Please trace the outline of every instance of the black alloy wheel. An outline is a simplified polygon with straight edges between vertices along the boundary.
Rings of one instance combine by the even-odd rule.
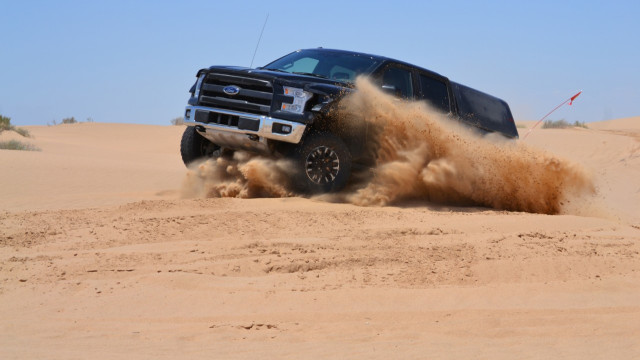
[[[294,187],[298,190],[305,193],[320,193],[335,192],[341,190],[346,184],[349,178],[351,170],[351,156],[349,151],[344,142],[337,136],[330,133],[322,132],[316,132],[307,134],[295,152],[294,159],[298,166],[299,171],[294,178]]]
[[[183,162],[187,166],[197,160],[204,158],[215,158],[222,155],[223,149],[219,146],[211,142],[198,133],[194,126],[187,126],[184,132],[181,140],[180,149]]]
[[[318,185],[327,184],[334,181],[339,173],[340,169],[340,160],[338,155],[335,150],[330,147],[322,145],[317,147],[310,152],[307,157],[306,162],[305,172],[310,181]]]

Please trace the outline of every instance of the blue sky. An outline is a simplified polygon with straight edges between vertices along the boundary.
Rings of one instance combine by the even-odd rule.
[[[253,66],[259,66],[299,48],[321,47],[353,50],[388,56],[419,65],[444,75],[453,80],[505,99],[510,104],[516,120],[536,120],[577,91],[585,91],[572,107],[563,107],[550,118],[587,122],[640,115],[640,2],[636,1],[368,1],[74,1],[0,0],[0,114],[11,117],[15,125],[38,125],[73,116],[80,120],[168,125],[171,119],[182,115],[197,69],[213,65],[249,65],[267,12],[269,19]]]

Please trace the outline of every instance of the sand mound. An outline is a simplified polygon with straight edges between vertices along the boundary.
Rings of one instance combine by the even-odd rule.
[[[17,141],[23,142],[26,143],[30,143],[29,138],[22,135],[15,131],[11,130],[0,131],[0,142]]]
[[[640,115],[635,117],[623,118],[597,122],[586,124],[590,128],[600,130],[628,131],[635,132],[640,132]]]
[[[316,358],[382,359],[409,358],[467,359],[561,358],[640,359],[640,142],[625,129],[536,129],[525,143],[585,166],[593,175],[597,196],[624,221],[569,215],[552,216],[464,207],[432,206],[422,199],[397,206],[360,206],[297,197],[257,199],[180,199],[178,190],[186,172],[177,149],[184,127],[100,123],[28,128],[41,152],[0,151],[0,336],[0,359],[151,359],[202,358],[243,359],[254,357],[283,359]],[[275,169],[288,169],[287,163],[237,155],[226,163],[203,165],[203,173],[221,170],[219,174],[203,177],[230,184],[216,191],[230,191],[239,184],[246,197],[288,195],[286,190],[264,186],[264,182],[282,184]],[[407,145],[384,159],[386,164],[419,164],[432,148],[411,152]],[[419,172],[410,170],[408,180],[423,187]],[[438,156],[449,161],[452,155],[442,150]],[[374,177],[358,189],[382,181]],[[509,154],[523,146],[507,145]],[[402,200],[392,192],[392,204]]]
[[[183,128],[176,126],[157,126],[128,124],[81,123],[52,126],[24,126],[33,137],[17,139],[34,145],[42,151],[20,151],[0,150],[0,210],[21,210],[82,208],[118,204],[146,199],[167,198],[166,193],[173,198],[178,191],[185,169],[181,162],[178,146]]]

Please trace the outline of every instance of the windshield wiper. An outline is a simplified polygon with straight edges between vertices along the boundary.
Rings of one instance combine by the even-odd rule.
[[[329,78],[323,75],[313,73],[303,72],[293,72],[293,74],[303,75],[316,77],[321,78],[327,79]]]
[[[261,70],[265,70],[272,71],[287,73],[293,74],[310,76],[315,77],[327,79],[329,78],[325,76],[318,74],[306,72],[289,72],[284,70],[273,68],[261,68]]]
[[[279,72],[290,73],[288,72],[280,69],[270,68],[260,68],[260,70],[265,70]]]

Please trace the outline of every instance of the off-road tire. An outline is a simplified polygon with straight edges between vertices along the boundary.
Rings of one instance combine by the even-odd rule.
[[[294,150],[293,157],[296,168],[293,184],[296,190],[306,193],[312,194],[332,192],[336,192],[344,188],[348,181],[351,173],[352,160],[351,155],[346,145],[338,136],[325,132],[313,132],[304,137],[302,143]]]
[[[219,156],[222,150],[218,145],[214,144],[199,134],[193,126],[187,126],[183,134],[180,145],[181,158],[186,166],[197,160],[207,157],[214,157]]]

